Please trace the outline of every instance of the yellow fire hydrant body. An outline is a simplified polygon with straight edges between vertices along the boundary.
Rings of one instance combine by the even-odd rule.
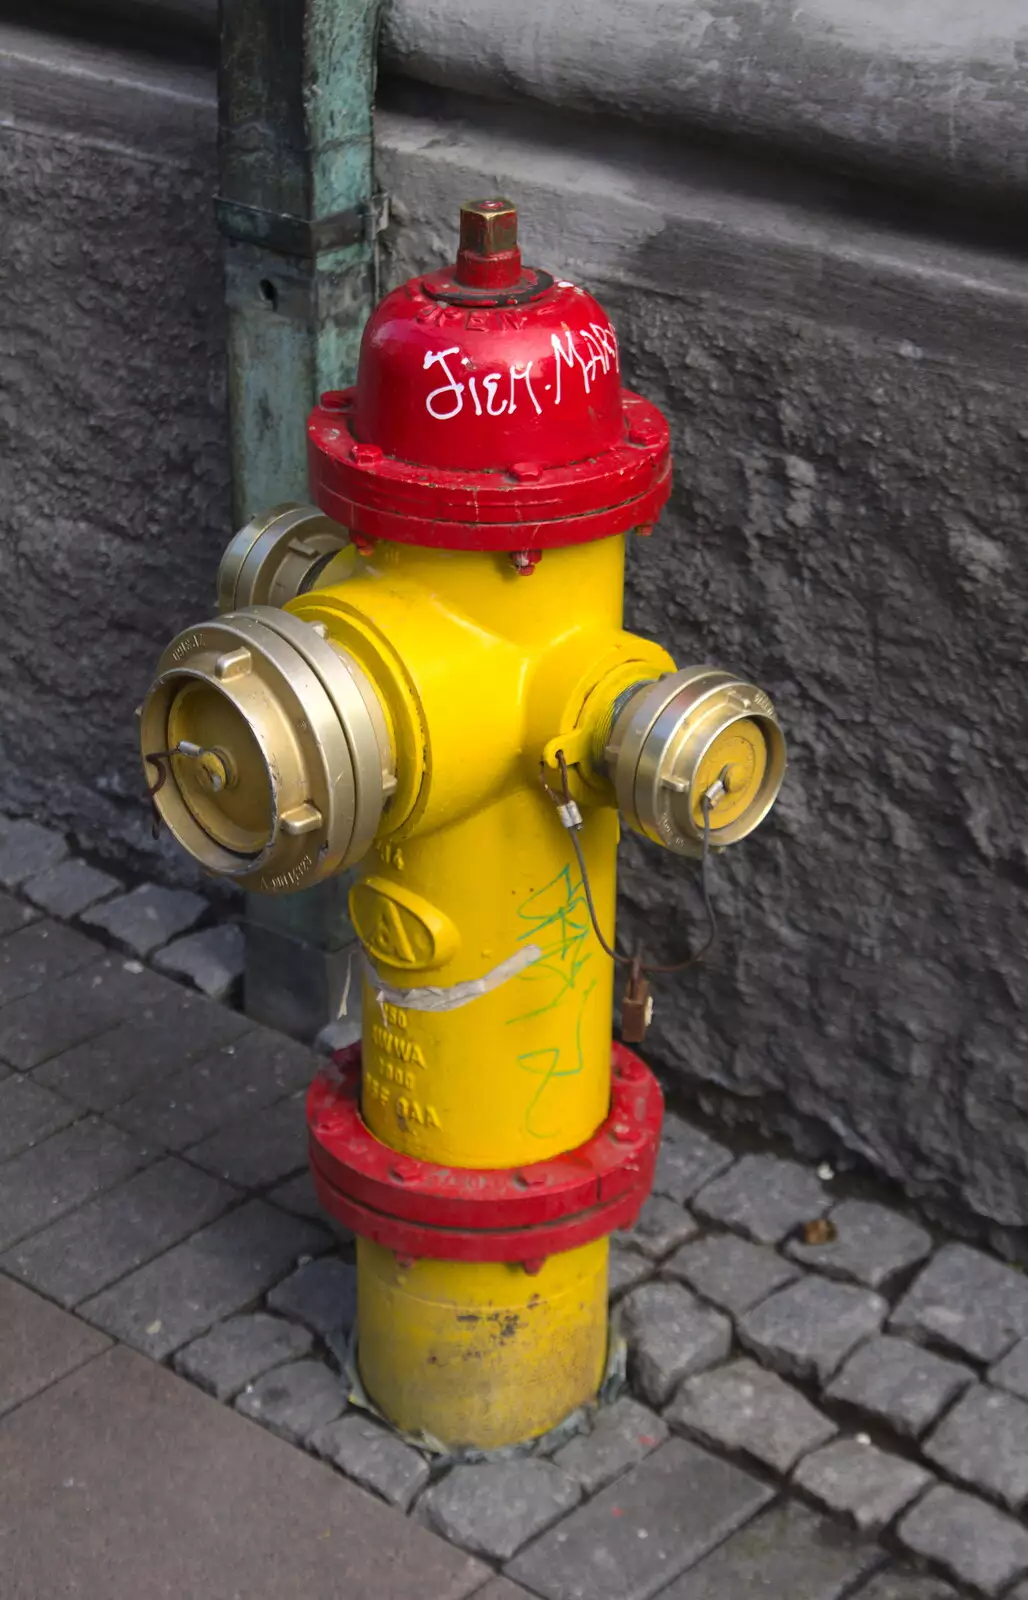
[[[643,1065],[620,1046],[611,1083],[618,810],[633,828],[688,855],[745,836],[775,800],[785,760],[772,705],[756,687],[705,668],[679,672],[665,650],[622,629],[625,532],[651,524],[668,491],[666,427],[656,410],[620,388],[613,329],[589,296],[522,267],[505,201],[465,208],[458,269],[395,290],[368,327],[357,391],[324,396],[310,423],[312,481],[322,513],[284,507],[242,530],[222,566],[222,617],[181,634],[165,653],[142,714],[144,759],[164,776],[154,801],[178,838],[212,869],[269,892],[303,887],[360,858],[350,909],[362,950],[363,1044],[316,1081],[309,1102],[312,1168],[323,1203],[358,1233],[358,1368],[369,1398],[401,1430],[451,1446],[493,1448],[542,1434],[596,1394],[606,1362],[608,1234],[637,1214],[649,1186],[659,1127],[659,1092]]]

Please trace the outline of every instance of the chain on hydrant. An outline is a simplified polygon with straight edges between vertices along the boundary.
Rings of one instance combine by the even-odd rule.
[[[152,804],[173,835],[203,866],[260,893],[300,890],[360,861],[350,906],[363,958],[363,1041],[318,1076],[307,1099],[312,1169],[321,1204],[358,1236],[357,1358],[365,1393],[396,1426],[451,1446],[497,1447],[540,1435],[597,1393],[606,1362],[608,1237],[633,1223],[650,1189],[663,1113],[657,1080],[629,1047],[643,1038],[652,1010],[651,978],[694,964],[714,940],[710,856],[748,835],[774,803],[785,768],[784,744],[770,699],[746,680],[709,667],[678,668],[663,648],[622,628],[625,536],[651,529],[670,492],[669,433],[661,412],[622,385],[616,334],[601,306],[581,289],[521,263],[513,206],[496,199],[465,206],[456,265],[405,282],[378,306],[365,332],[356,387],[324,394],[307,423],[313,506],[280,505],[239,532],[221,564],[218,616],[184,632],[164,652],[140,717]],[[676,964],[656,965],[644,948],[620,952],[614,934],[618,823],[699,863],[709,930]],[[615,970],[625,974],[620,1041],[611,1042]]]

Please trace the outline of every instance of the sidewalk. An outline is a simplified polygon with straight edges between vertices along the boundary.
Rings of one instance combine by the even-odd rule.
[[[348,1405],[337,1362],[354,1312],[353,1245],[320,1218],[305,1174],[304,1091],[316,1064],[311,1052],[159,973],[117,939],[118,914],[84,925],[85,905],[58,922],[32,903],[41,870],[85,881],[22,827],[0,824],[0,1174],[0,1592],[5,1600],[137,1600],[142,1592],[184,1600],[415,1600],[745,1600],[955,1600],[956,1595],[1028,1599],[1028,1278],[984,1252],[940,1239],[913,1214],[766,1149],[740,1154],[712,1132],[670,1115],[655,1194],[634,1233],[614,1243],[612,1285],[629,1339],[631,1390],[553,1452],[463,1467],[432,1462]]]

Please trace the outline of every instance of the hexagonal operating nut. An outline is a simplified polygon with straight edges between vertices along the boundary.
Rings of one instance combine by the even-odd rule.
[[[487,257],[501,254],[516,249],[518,241],[518,213],[512,202],[502,198],[466,202],[462,205],[460,215],[460,250]]]

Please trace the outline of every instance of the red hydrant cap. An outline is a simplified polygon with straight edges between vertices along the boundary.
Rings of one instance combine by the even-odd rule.
[[[596,539],[654,522],[670,491],[668,424],[654,406],[622,387],[616,333],[601,306],[585,291],[521,264],[515,207],[502,198],[464,205],[456,266],[409,281],[382,300],[364,331],[356,389],[325,394],[308,421],[311,494],[325,514],[363,536],[439,547],[524,551]]]

